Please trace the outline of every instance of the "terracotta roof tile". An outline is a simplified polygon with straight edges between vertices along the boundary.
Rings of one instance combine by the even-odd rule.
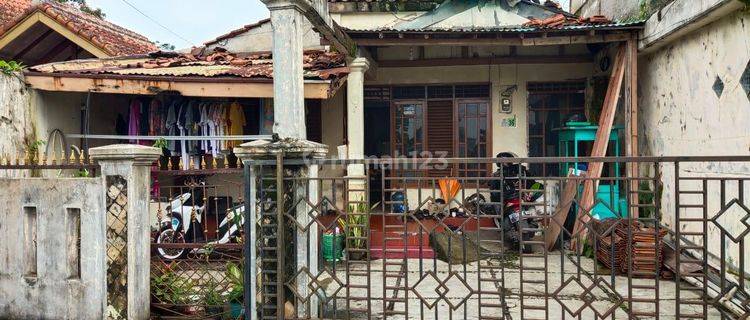
[[[72,6],[48,0],[40,1],[35,3],[31,0],[0,0],[0,36],[31,14],[38,11],[57,21],[71,31],[81,36],[112,56],[141,54],[156,51],[157,47],[144,36],[87,13],[83,12]]]
[[[242,78],[273,79],[273,64],[271,54],[266,52],[260,53],[239,54],[229,53],[222,49],[217,49],[209,53],[181,54],[174,53],[156,52],[146,56],[99,59],[78,60],[46,64],[28,68],[32,73],[63,74],[97,74],[134,75],[160,77],[230,77]],[[349,71],[345,64],[345,57],[338,53],[319,50],[305,51],[303,61],[304,75],[305,79],[335,79],[346,75]]]

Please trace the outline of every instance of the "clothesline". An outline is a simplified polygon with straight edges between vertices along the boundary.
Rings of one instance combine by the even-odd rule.
[[[154,141],[162,139],[169,141],[180,141],[184,140],[195,141],[207,140],[208,139],[213,140],[230,141],[241,140],[245,141],[258,140],[268,140],[272,139],[272,135],[235,135],[229,136],[225,135],[217,136],[151,136],[129,135],[106,135],[66,134],[65,136],[69,138],[88,139],[126,140],[137,140]]]

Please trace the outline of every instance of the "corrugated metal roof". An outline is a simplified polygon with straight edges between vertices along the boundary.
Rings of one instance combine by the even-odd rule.
[[[231,77],[265,79],[273,79],[273,61],[270,53],[259,53],[238,55],[221,50],[217,50],[207,55],[200,54],[196,55],[158,52],[147,56],[136,56],[116,58],[77,60],[53,63],[30,67],[29,71],[52,74],[102,74],[125,75],[138,75],[160,77]],[[303,61],[304,75],[305,79],[329,79],[343,76],[349,73],[349,69],[345,65],[344,55],[337,53],[317,50],[305,52]]]
[[[489,27],[478,27],[474,26],[445,28],[439,27],[432,27],[417,29],[375,28],[377,29],[344,29],[348,32],[353,33],[499,33],[516,33],[560,31],[575,31],[633,29],[642,27],[644,21],[635,21],[631,22],[617,22],[605,24],[587,25],[573,25],[558,27],[541,27],[517,25],[515,26]]]

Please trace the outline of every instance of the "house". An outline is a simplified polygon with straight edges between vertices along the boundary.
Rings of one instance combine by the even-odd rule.
[[[88,58],[101,58],[149,53],[158,50],[156,46],[144,36],[116,25],[106,20],[84,12],[70,5],[48,0],[1,0],[0,5],[0,59],[18,61],[30,66],[45,63]]]
[[[413,156],[422,152],[439,153],[449,157],[489,157],[507,150],[522,156],[557,156],[557,136],[555,131],[571,114],[588,114],[592,107],[594,87],[612,69],[599,63],[603,56],[611,56],[607,44],[630,39],[642,27],[637,23],[603,23],[578,20],[555,6],[539,4],[532,1],[493,1],[483,5],[478,1],[449,1],[433,10],[384,12],[374,2],[330,2],[331,15],[348,35],[370,56],[355,68],[363,70],[363,109],[352,111],[352,97],[343,90],[319,90],[311,97],[322,99],[320,140],[333,151],[340,145],[350,145],[348,157],[377,156]],[[149,69],[131,67],[145,62],[146,57],[128,59],[73,62],[33,67],[27,73],[28,82],[45,96],[66,91],[108,93],[153,94],[150,81],[168,79],[169,84],[158,84],[158,90],[181,92],[185,95],[261,97],[270,98],[270,90],[261,95],[252,90],[225,89],[219,93],[207,87],[252,80],[259,87],[257,75],[238,76],[230,73],[210,72],[211,83],[195,87],[195,80],[209,77],[206,70],[187,77],[192,70],[172,67]],[[226,47],[231,52],[266,51],[271,50],[270,21],[264,20],[231,32],[207,43],[204,52]],[[318,51],[324,43],[308,22],[303,22],[304,48]],[[565,26],[525,26],[532,19],[543,20],[558,15],[566,19]],[[478,174],[490,168],[453,168],[464,174]],[[80,133],[73,120],[64,132]],[[543,175],[554,169],[537,167],[533,171]],[[548,105],[550,99],[565,101],[564,105]],[[127,70],[112,70],[109,65],[125,66]],[[192,91],[182,81],[189,78]],[[74,80],[75,85],[56,85]],[[56,82],[51,79],[69,74]],[[137,78],[140,84],[130,86]],[[50,128],[62,127],[57,125],[43,126]],[[348,86],[352,86],[350,73]]]

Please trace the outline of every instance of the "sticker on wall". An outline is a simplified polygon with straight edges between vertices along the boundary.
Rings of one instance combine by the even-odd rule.
[[[501,127],[508,128],[516,128],[517,126],[516,116],[514,115],[511,117],[506,117],[501,119],[501,124],[500,122]]]

